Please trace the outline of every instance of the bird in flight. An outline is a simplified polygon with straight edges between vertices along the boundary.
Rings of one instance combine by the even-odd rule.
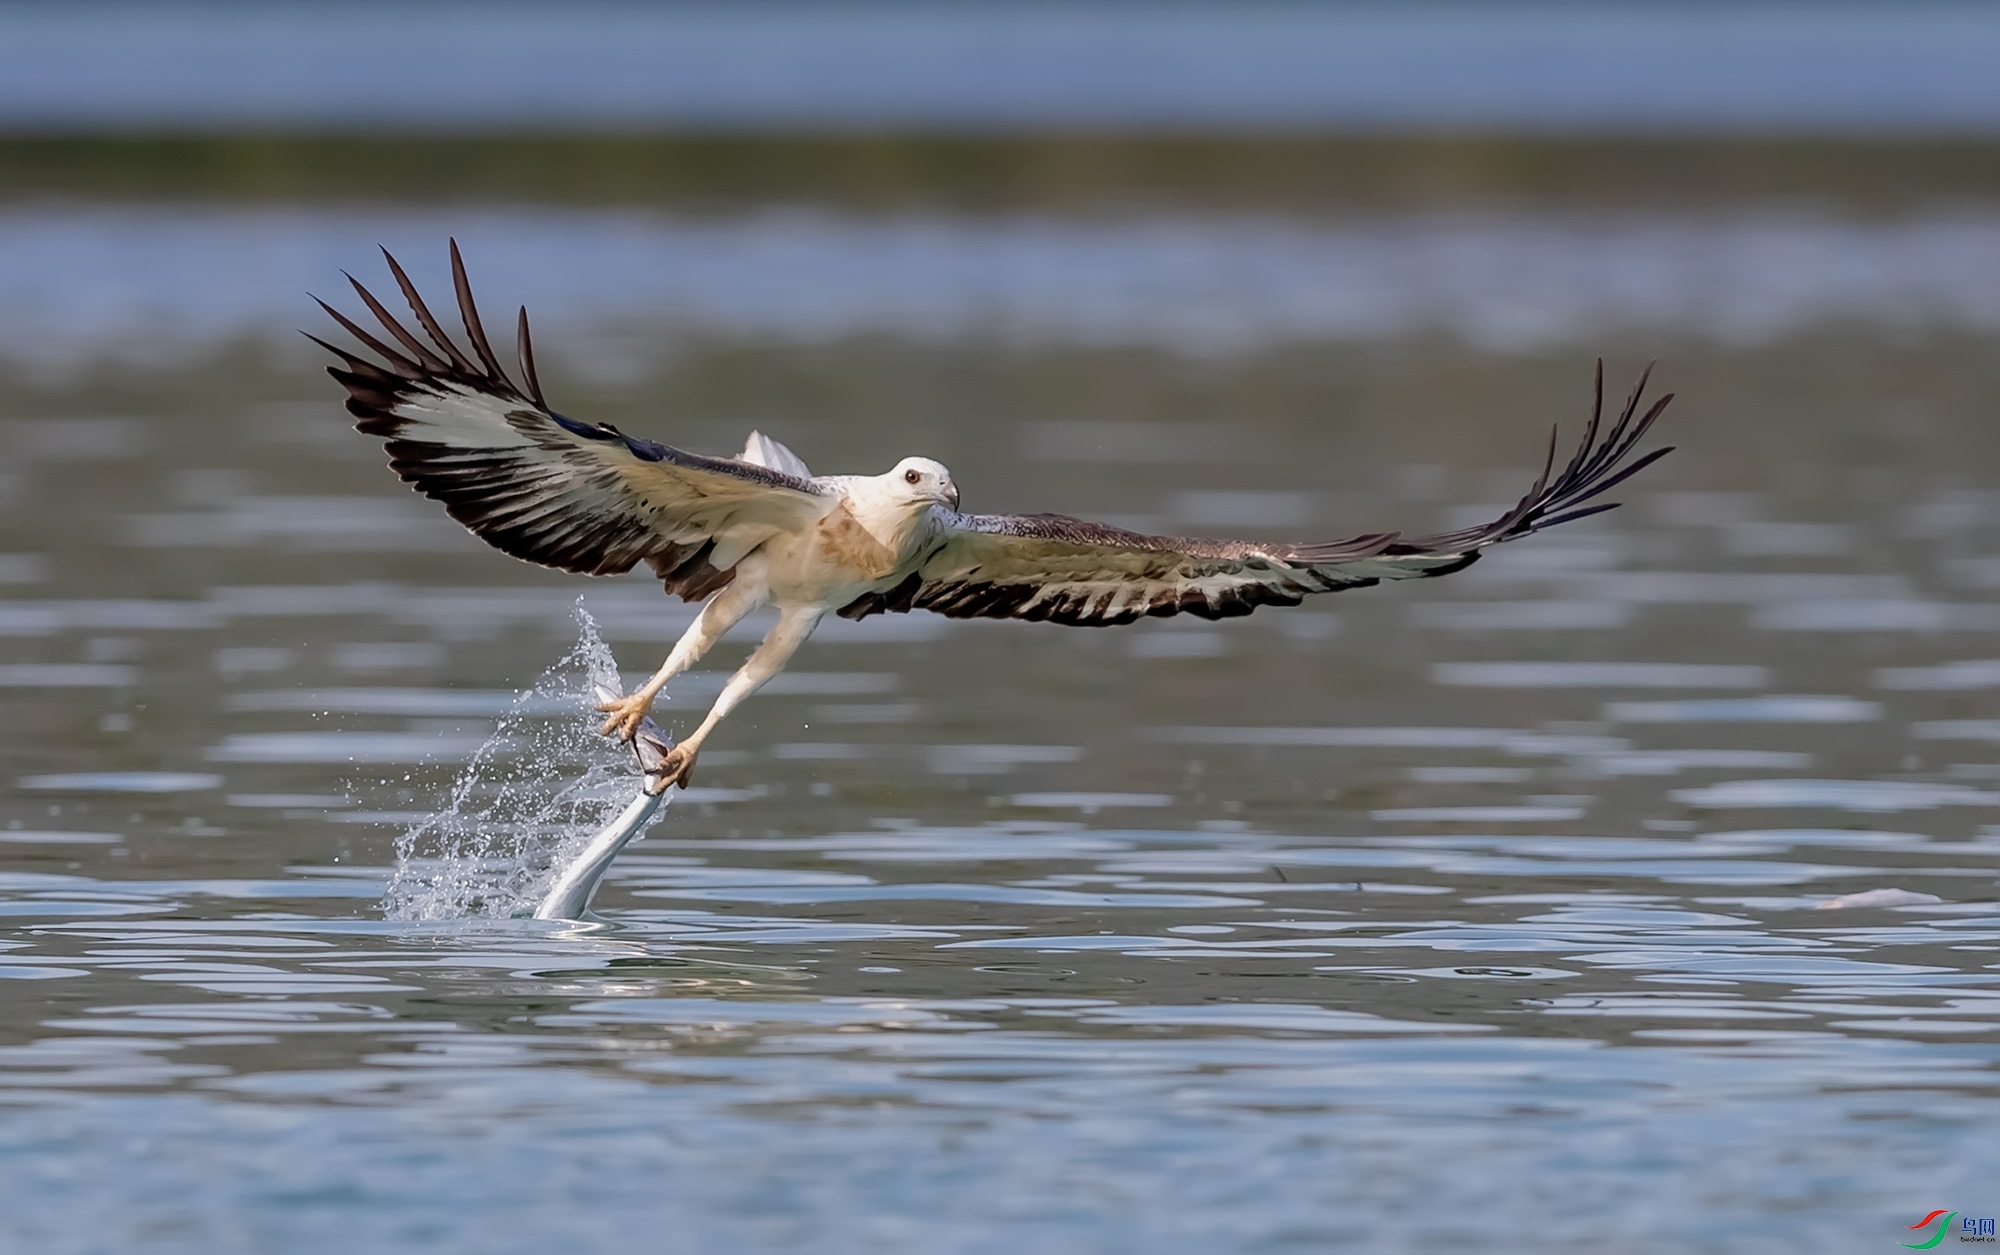
[[[1603,426],[1603,363],[1598,362],[1594,410],[1574,455],[1558,469],[1553,431],[1542,474],[1514,507],[1487,524],[1424,536],[1382,531],[1330,542],[1270,543],[1148,535],[1061,515],[964,514],[951,472],[928,457],[906,457],[884,474],[816,476],[785,446],[754,431],[737,457],[704,456],[566,416],[549,407],[538,380],[525,308],[517,323],[518,382],[502,368],[480,320],[456,241],[450,247],[452,277],[469,354],[448,335],[393,256],[383,256],[423,335],[412,332],[350,275],[355,292],[389,337],[386,341],[322,301],[320,306],[366,349],[355,353],[311,337],[341,360],[329,373],[346,388],[358,431],[385,439],[391,469],[480,538],[509,555],[545,566],[594,575],[620,574],[645,561],[672,594],[705,604],[658,671],[638,691],[601,704],[604,732],[632,740],[664,686],[700,659],[739,619],[769,602],[777,622],[723,690],[702,722],[649,778],[656,789],[687,785],[699,750],[723,718],[784,667],[828,612],[848,618],[921,609],[956,618],[1012,618],[1077,626],[1107,626],[1186,613],[1213,620],[1299,603],[1308,595],[1462,571],[1488,547],[1615,507],[1591,500],[1672,450],[1629,456],[1673,396],[1666,395],[1639,414],[1644,373],[1614,423]]]

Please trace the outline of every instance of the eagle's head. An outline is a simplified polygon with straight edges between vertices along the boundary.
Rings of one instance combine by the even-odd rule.
[[[948,469],[934,460],[921,457],[909,457],[899,462],[886,477],[892,490],[912,504],[940,504],[955,511],[959,505],[960,495]]]

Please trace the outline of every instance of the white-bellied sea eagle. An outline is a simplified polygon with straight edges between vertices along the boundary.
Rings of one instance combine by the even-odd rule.
[[[623,573],[645,561],[674,595],[706,603],[659,670],[637,692],[604,704],[604,733],[632,738],[660,690],[704,655],[732,625],[768,601],[779,613],[770,632],[651,781],[686,786],[698,751],[723,717],[783,667],[828,611],[849,618],[910,610],[1099,627],[1185,613],[1213,620],[1244,615],[1263,605],[1296,606],[1308,595],[1462,571],[1487,547],[1614,507],[1590,501],[1671,450],[1628,456],[1671,399],[1670,393],[1639,414],[1645,374],[1609,431],[1602,429],[1602,361],[1592,415],[1574,455],[1558,470],[1553,432],[1542,474],[1518,504],[1490,523],[1432,535],[1373,533],[1331,542],[1269,543],[1149,535],[1060,515],[964,515],[951,472],[928,457],[906,457],[885,474],[816,476],[784,445],[754,432],[736,458],[699,455],[562,415],[547,405],[536,373],[525,308],[518,321],[519,384],[504,371],[483,330],[455,241],[451,269],[470,354],[449,337],[392,256],[387,263],[424,335],[413,334],[357,281],[350,281],[393,345],[321,301],[322,307],[365,348],[365,356],[314,339],[342,359],[330,372],[345,388],[359,431],[384,438],[392,469],[484,541],[512,556],[549,567],[595,575]]]

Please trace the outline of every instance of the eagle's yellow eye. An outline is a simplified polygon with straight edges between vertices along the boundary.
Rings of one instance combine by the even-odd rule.
[[[921,481],[921,475],[919,471],[913,469],[906,471],[904,478],[908,484],[914,485]]]

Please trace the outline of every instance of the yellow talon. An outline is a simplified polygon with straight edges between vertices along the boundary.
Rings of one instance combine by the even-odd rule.
[[[650,713],[651,697],[643,694],[634,694],[629,696],[597,704],[595,709],[611,713],[599,729],[599,734],[607,736],[615,734],[622,740],[631,742]]]
[[[647,792],[657,794],[672,786],[686,789],[691,781],[696,752],[693,748],[683,745],[677,745],[667,753],[659,767],[647,775]]]

